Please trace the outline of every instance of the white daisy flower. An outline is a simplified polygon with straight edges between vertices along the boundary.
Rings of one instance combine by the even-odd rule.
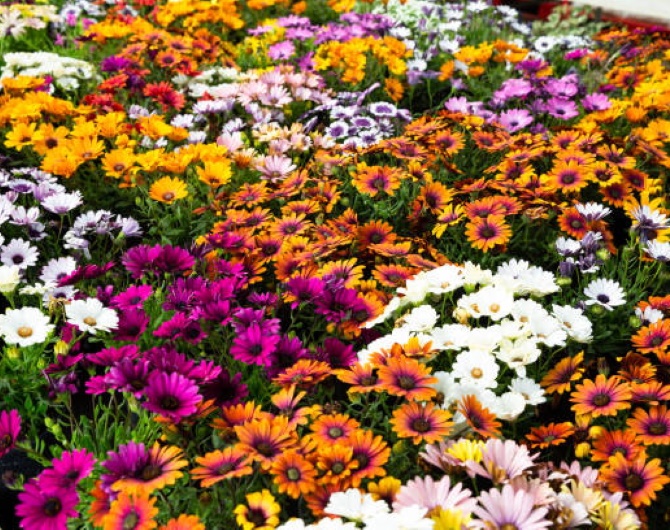
[[[660,242],[656,240],[652,240],[647,243],[644,250],[652,259],[663,262],[670,262],[670,242]]]
[[[437,383],[429,385],[444,396],[443,406],[447,407],[452,402],[457,398],[458,390],[458,384],[453,374],[449,372],[439,371],[432,374],[437,380]]]
[[[493,274],[490,270],[480,268],[482,267],[470,262],[466,262],[463,268],[464,278],[464,284],[473,285],[479,284],[482,285],[492,284]]]
[[[521,375],[525,375],[525,366],[534,362],[539,358],[541,352],[537,345],[537,342],[533,339],[524,339],[514,340],[503,339],[500,344],[500,348],[496,353],[496,357],[507,365]]]
[[[95,334],[99,331],[110,331],[118,326],[118,316],[115,310],[109,308],[105,308],[101,301],[95,298],[91,298],[83,300],[76,300],[65,306],[67,322],[78,327],[82,331]]]
[[[464,268],[453,265],[445,265],[437,268],[419,273],[415,278],[419,276],[423,279],[428,281],[429,286],[427,291],[432,294],[442,294],[454,291],[464,285],[465,281],[464,276]]]
[[[531,320],[529,327],[534,338],[540,343],[549,346],[561,346],[566,344],[567,334],[557,319],[547,314],[545,317]]]
[[[34,265],[37,261],[39,254],[37,248],[33,246],[27,241],[20,239],[12,239],[2,250],[0,253],[0,261],[7,266],[18,266],[22,271]]]
[[[54,325],[49,323],[49,317],[43,314],[40,309],[31,307],[26,307],[18,309],[9,309],[4,315],[0,315],[0,334],[8,344],[15,344],[24,347],[44,342],[50,332],[54,329]]]
[[[641,320],[643,325],[648,325],[659,321],[660,320],[664,319],[664,313],[661,311],[650,306],[648,306],[643,309],[637,308],[636,307],[635,312],[636,316]]]
[[[40,280],[45,283],[56,283],[70,274],[75,271],[77,267],[77,263],[75,259],[69,256],[65,256],[67,257],[53,258],[41,269]]]
[[[501,339],[500,330],[499,326],[490,326],[486,328],[473,328],[468,335],[466,345],[470,350],[484,352],[491,352],[497,345]]]
[[[464,351],[457,356],[454,364],[452,373],[455,379],[459,379],[461,383],[466,383],[478,385],[487,388],[494,388],[497,384],[497,376],[499,372],[499,367],[494,356],[488,353],[471,351]]]
[[[545,393],[542,387],[532,379],[523,377],[525,378],[514,378],[511,382],[508,390],[521,394],[529,405],[538,405],[546,401]]]
[[[603,307],[609,311],[612,311],[614,307],[625,304],[625,294],[619,283],[613,280],[601,278],[593,281],[584,289],[584,294],[589,298],[584,302],[588,305],[598,305]]]
[[[552,310],[553,315],[559,322],[564,330],[570,338],[578,342],[584,343],[592,341],[592,325],[590,320],[585,316],[581,310],[567,305],[563,306],[553,305]]]
[[[379,500],[375,500],[371,494],[364,494],[358,489],[353,488],[342,492],[336,492],[331,495],[328,503],[324,510],[325,513],[342,517],[356,521],[361,521],[365,517],[371,517],[377,514],[389,513],[389,508],[385,501]]]
[[[507,421],[511,421],[515,419],[523,412],[526,407],[526,401],[523,396],[519,393],[511,391],[503,394],[497,399],[492,411],[498,418]]]
[[[530,324],[534,320],[545,318],[550,314],[538,303],[532,300],[526,299],[515,300],[514,306],[511,311],[513,318],[518,321],[526,324]]]
[[[470,332],[470,328],[461,324],[448,324],[441,327],[435,328],[431,331],[431,336],[433,339],[433,346],[438,349],[443,350],[459,350],[466,346],[468,336]]]
[[[562,256],[573,256],[578,254],[581,250],[581,246],[578,240],[570,238],[560,237],[556,240],[555,246],[558,253]]]
[[[0,293],[10,293],[14,291],[20,282],[21,279],[19,267],[14,265],[8,266],[3,264],[0,268]]]
[[[416,505],[406,506],[397,511],[391,513],[381,514],[365,519],[366,527],[367,530],[387,530],[391,529],[402,530],[433,530],[435,522],[432,519],[425,517],[428,511],[427,508]]]
[[[489,285],[472,294],[461,297],[456,306],[463,308],[475,318],[485,316],[495,321],[500,320],[509,314],[514,304],[514,298],[511,292],[501,287]]]
[[[401,318],[402,326],[410,331],[419,332],[426,332],[431,330],[437,322],[439,316],[433,307],[427,305],[423,305],[412,309],[412,311]]]

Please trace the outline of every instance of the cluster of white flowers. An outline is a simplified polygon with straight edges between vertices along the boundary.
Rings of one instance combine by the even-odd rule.
[[[397,510],[391,511],[387,503],[382,500],[376,500],[369,494],[363,494],[359,489],[351,489],[341,492],[332,493],[324,512],[337,517],[333,518],[325,518],[311,525],[306,525],[301,519],[293,519],[279,526],[277,530],[303,530],[308,529],[331,530],[345,530],[363,528],[370,530],[389,530],[393,529],[412,530],[431,530],[434,526],[434,521],[427,516],[429,509],[417,506],[402,507]]]
[[[95,81],[101,80],[94,67],[88,62],[47,52],[17,52],[4,54],[5,65],[0,74],[0,80],[20,76],[27,76],[41,78],[48,76],[52,77],[56,86],[65,91],[72,91],[78,89],[82,81],[90,80]]]
[[[534,51],[544,56],[544,54],[551,52],[554,50],[569,51],[582,48],[589,48],[593,46],[593,42],[589,39],[584,37],[572,35],[566,36],[550,36],[544,35],[535,39],[532,44]]]
[[[49,23],[56,23],[60,21],[56,6],[49,5],[11,4],[9,5],[0,6],[0,34],[4,37],[10,36],[16,38],[21,37],[30,28],[40,30],[46,28]]]
[[[358,354],[360,363],[368,363],[371,354],[404,343],[416,336],[421,344],[433,343],[431,348],[455,356],[451,371],[433,373],[439,379],[436,387],[445,397],[444,406],[448,407],[466,395],[473,395],[501,419],[511,420],[521,414],[527,405],[535,405],[545,401],[544,392],[537,382],[526,376],[526,367],[539,359],[543,348],[564,347],[569,340],[582,343],[592,340],[592,324],[581,310],[567,305],[552,305],[550,312],[536,300],[559,291],[554,275],[525,261],[513,259],[499,267],[495,273],[470,263],[463,266],[447,265],[417,274],[398,290],[399,295],[392,299],[381,316],[365,326],[370,327],[386,320],[394,314],[402,314],[391,333],[374,341]],[[451,315],[443,325],[439,325],[440,316],[433,306],[423,301],[428,297],[448,296],[452,300]],[[500,386],[499,375],[503,370],[512,371],[515,376],[500,395],[493,391]],[[409,311],[400,311],[410,305],[415,306]]]

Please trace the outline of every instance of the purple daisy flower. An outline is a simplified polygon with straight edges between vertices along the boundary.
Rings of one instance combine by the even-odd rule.
[[[177,424],[182,418],[195,413],[198,409],[198,404],[202,401],[202,397],[198,392],[198,387],[193,381],[177,373],[168,374],[161,372],[154,372],[150,378],[145,393],[147,401],[142,404],[147,410],[167,417]]]
[[[21,418],[17,410],[1,411],[0,414],[0,457],[1,457],[13,448],[20,433],[21,422]]]
[[[273,334],[266,334],[265,329],[260,324],[254,323],[236,337],[230,349],[230,353],[235,359],[248,364],[255,364],[261,366],[269,366],[271,362],[271,355],[273,354],[280,339],[279,335]]]
[[[268,378],[272,379],[281,373],[286,369],[292,367],[300,358],[305,358],[309,355],[309,351],[304,347],[302,342],[296,337],[282,336],[278,343],[276,348],[271,357],[271,364],[265,368]]]
[[[112,366],[123,359],[134,360],[139,356],[139,346],[132,344],[123,346],[103,349],[99,352],[87,355],[87,360],[95,364],[103,366]]]
[[[606,110],[612,107],[612,103],[608,96],[604,94],[595,93],[585,96],[582,100],[582,104],[585,110],[590,112]]]
[[[553,117],[563,120],[568,120],[578,115],[579,113],[576,103],[570,100],[565,100],[557,98],[552,98],[545,104],[546,111]]]
[[[111,299],[111,306],[121,309],[142,308],[143,302],[149,298],[153,292],[151,285],[133,285],[123,292]]]
[[[202,385],[201,390],[204,400],[214,400],[214,404],[219,407],[226,407],[235,405],[242,402],[244,398],[248,395],[248,389],[247,385],[241,382],[242,374],[237,373],[233,378],[227,370],[221,370],[220,374],[214,379]]]
[[[112,367],[104,379],[109,388],[132,393],[137,398],[142,396],[148,383],[151,367],[149,362],[141,360],[135,363],[128,359],[123,359]]]
[[[159,249],[158,255],[156,256],[153,266],[158,271],[168,273],[174,273],[191,269],[196,261],[191,254],[186,250],[179,247],[168,245],[162,246],[164,247],[157,246],[153,249]]]
[[[140,335],[145,332],[150,321],[149,317],[144,310],[137,308],[132,308],[119,312],[119,319],[117,327],[115,331],[114,340],[123,341],[135,341],[139,339]]]
[[[77,449],[73,451],[66,451],[62,453],[61,457],[52,461],[53,468],[43,471],[39,478],[39,485],[44,489],[69,489],[73,488],[82,480],[90,474],[96,461],[93,454],[84,449]]]
[[[328,338],[324,340],[323,348],[317,348],[316,359],[327,363],[333,368],[346,368],[352,365],[358,360],[357,355],[352,345],[346,345],[336,338]]]
[[[76,491],[72,489],[51,489],[43,488],[36,480],[32,480],[25,485],[24,491],[18,494],[19,503],[16,509],[16,514],[22,519],[20,525],[26,530],[62,530],[66,528],[68,519],[79,515],[75,508],[80,500]]]
[[[528,110],[522,109],[511,109],[500,114],[499,121],[502,126],[509,132],[516,132],[524,128],[532,123],[534,119]]]
[[[139,470],[144,468],[149,458],[149,454],[144,444],[131,441],[126,444],[120,444],[116,453],[110,450],[107,454],[108,458],[102,465],[108,472],[101,475],[102,482],[101,486],[104,492],[112,493],[112,485],[121,479],[136,476]]]
[[[290,40],[286,40],[270,46],[267,54],[270,59],[275,60],[287,60],[291,58],[295,53],[295,47]]]

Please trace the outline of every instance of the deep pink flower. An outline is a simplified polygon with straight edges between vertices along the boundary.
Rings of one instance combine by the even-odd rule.
[[[72,489],[83,479],[89,475],[93,468],[96,461],[93,454],[84,449],[78,449],[71,452],[67,451],[63,452],[61,457],[52,461],[53,468],[43,471],[39,478],[39,485],[44,489]]]
[[[17,516],[21,518],[21,527],[26,530],[66,530],[68,518],[78,517],[78,513],[75,509],[79,501],[77,491],[70,489],[44,489],[36,480],[32,480],[25,485],[24,490],[18,495],[19,503],[16,509]]]
[[[280,335],[272,334],[268,335],[260,324],[254,323],[236,337],[229,353],[237,360],[250,364],[255,364],[261,366],[269,366],[271,362],[271,357],[275,350],[280,339]]]
[[[20,432],[21,418],[17,410],[1,411],[0,414],[0,457],[1,457],[13,448]]]
[[[165,416],[177,423],[184,417],[193,414],[197,411],[197,405],[202,401],[202,397],[198,392],[198,386],[191,380],[177,373],[168,374],[161,372],[154,372],[149,379],[149,382],[145,390],[145,394],[147,401],[143,403],[144,408],[155,413]]]

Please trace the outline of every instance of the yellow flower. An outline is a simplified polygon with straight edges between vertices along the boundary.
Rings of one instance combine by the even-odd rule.
[[[154,200],[165,203],[170,204],[180,199],[185,198],[188,194],[186,183],[179,179],[168,177],[163,177],[152,184],[149,195]]]
[[[6,139],[4,145],[9,148],[13,148],[20,152],[24,147],[32,145],[33,141],[33,136],[35,135],[36,125],[34,122],[28,124],[20,122],[15,124],[13,129],[6,135]]]

